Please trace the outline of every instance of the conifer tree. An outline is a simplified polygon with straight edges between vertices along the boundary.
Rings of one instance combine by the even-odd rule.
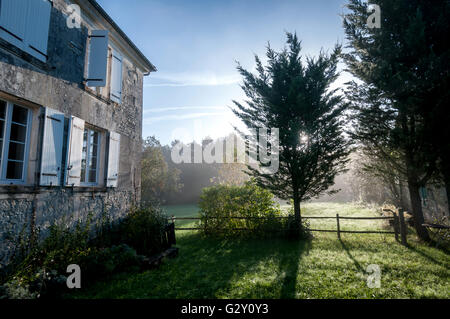
[[[329,86],[338,78],[337,65],[341,49],[338,45],[330,55],[321,51],[317,58],[308,57],[303,60],[301,56],[301,44],[296,34],[287,33],[287,47],[277,53],[268,44],[267,51],[267,65],[263,66],[261,59],[255,55],[257,73],[253,74],[238,64],[238,70],[243,78],[242,88],[248,98],[245,103],[234,102],[236,107],[233,111],[249,129],[264,127],[268,129],[279,128],[279,170],[274,174],[249,166],[249,172],[259,185],[268,189],[279,198],[293,201],[297,227],[301,227],[301,202],[311,199],[327,192],[332,194],[336,190],[328,190],[334,183],[334,177],[345,170],[350,145],[343,134],[343,122],[342,115],[346,107],[341,97]]]
[[[385,149],[394,149],[400,153],[404,164],[417,235],[424,240],[429,240],[428,232],[422,225],[424,220],[419,189],[436,176],[439,161],[444,174],[448,150],[449,120],[448,111],[444,111],[445,99],[448,103],[449,54],[447,37],[449,29],[449,1],[401,0],[381,0],[373,1],[349,0],[348,8],[350,12],[344,16],[344,27],[351,51],[344,56],[349,71],[362,82],[353,84],[348,97],[355,103],[357,128],[356,133],[359,140],[380,150]],[[370,12],[367,7],[372,4],[380,7],[380,26],[373,28],[367,22]]]

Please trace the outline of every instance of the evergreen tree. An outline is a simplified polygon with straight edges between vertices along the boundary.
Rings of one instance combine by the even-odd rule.
[[[233,110],[249,129],[263,127],[268,129],[279,128],[279,171],[274,174],[248,166],[250,173],[258,185],[268,189],[281,199],[290,199],[294,202],[295,219],[301,228],[301,202],[318,196],[326,192],[334,183],[335,176],[344,171],[349,151],[348,142],[343,135],[343,121],[341,116],[347,106],[330,86],[338,76],[337,65],[341,48],[337,46],[331,55],[321,52],[317,58],[308,57],[302,62],[301,51],[301,44],[296,34],[287,33],[287,47],[280,52],[276,52],[268,45],[267,50],[267,66],[263,66],[260,58],[256,55],[257,74],[253,74],[238,64],[238,70],[243,78],[242,88],[248,98],[244,104],[234,101],[237,108]],[[327,193],[337,192],[332,190]]]
[[[448,18],[449,2],[444,0],[431,2],[423,0],[379,0],[375,1],[350,0],[347,7],[351,10],[344,18],[344,27],[351,51],[345,58],[349,71],[360,80],[362,84],[353,83],[352,92],[349,97],[354,101],[366,100],[356,108],[356,118],[359,125],[356,130],[359,140],[370,143],[379,150],[386,149],[396,149],[401,155],[405,166],[412,211],[415,221],[415,227],[419,237],[429,241],[428,231],[422,226],[424,220],[419,189],[424,186],[436,173],[438,158],[444,155],[437,150],[445,143],[440,137],[438,144],[434,137],[438,131],[432,123],[436,122],[436,115],[445,116],[430,97],[435,96],[440,102],[443,90],[442,77],[448,78],[448,47],[445,43],[448,32]],[[369,15],[367,8],[371,2],[381,8],[381,28],[371,28],[367,22]],[[440,128],[440,135],[448,135],[448,126]]]

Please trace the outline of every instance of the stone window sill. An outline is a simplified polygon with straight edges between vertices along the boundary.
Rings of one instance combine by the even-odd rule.
[[[35,186],[13,185],[0,185],[0,194],[37,194],[54,191],[55,190],[64,190],[65,192],[80,193],[105,193],[115,188],[85,186],[77,187],[55,187]]]

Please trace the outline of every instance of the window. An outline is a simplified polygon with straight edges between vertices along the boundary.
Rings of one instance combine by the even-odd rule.
[[[52,3],[50,0],[0,0],[0,36],[7,41],[15,46],[32,55],[41,61],[46,62],[47,56],[47,50],[51,11]]]
[[[25,176],[28,148],[31,112],[26,108],[4,101],[0,101],[0,181],[10,183],[19,183],[25,181]]]
[[[81,163],[81,183],[87,185],[96,185],[98,182],[99,153],[100,141],[100,133],[96,131],[91,129],[85,128],[83,136],[82,160]]]

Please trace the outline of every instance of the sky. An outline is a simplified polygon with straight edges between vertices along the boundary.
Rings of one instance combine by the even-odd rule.
[[[341,14],[344,10],[345,0],[159,0],[98,0],[98,2],[156,67],[158,71],[147,76],[144,81],[143,138],[154,135],[164,144],[168,144],[176,138],[184,142],[199,141],[204,137],[219,138],[227,135],[233,131],[233,126],[242,127],[240,121],[234,116],[229,107],[233,106],[232,100],[242,101],[246,98],[240,86],[241,79],[236,69],[236,60],[246,69],[255,70],[254,54],[265,57],[267,42],[276,50],[280,50],[284,47],[286,40],[285,32],[295,32],[302,41],[303,56],[316,56],[322,48],[331,51],[336,43],[345,43]],[[346,81],[349,77],[345,74],[337,81],[338,85]]]

